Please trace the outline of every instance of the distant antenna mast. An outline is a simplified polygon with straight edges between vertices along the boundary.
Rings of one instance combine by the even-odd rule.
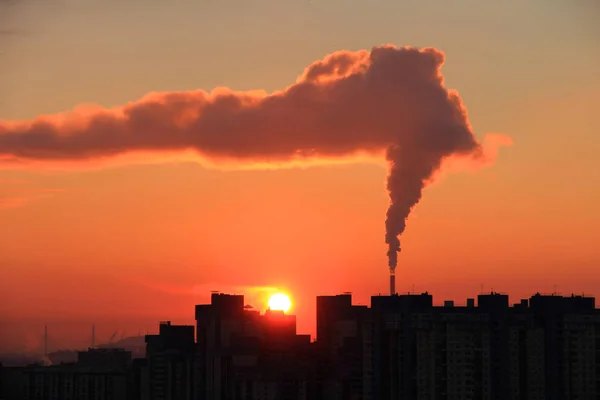
[[[91,348],[94,348],[95,346],[95,326],[93,323],[92,328],[91,344]]]
[[[47,325],[45,325],[44,334],[44,356],[47,357],[48,353],[48,330]]]

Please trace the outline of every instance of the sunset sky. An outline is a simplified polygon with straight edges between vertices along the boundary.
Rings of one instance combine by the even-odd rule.
[[[0,120],[27,120],[43,114],[55,114],[85,103],[113,107],[135,101],[150,92],[197,90],[224,86],[237,90],[281,90],[294,83],[308,65],[337,50],[361,50],[388,43],[402,46],[435,47],[445,53],[445,86],[459,91],[478,139],[487,133],[502,133],[513,138],[514,146],[502,148],[493,166],[445,175],[429,187],[408,221],[396,277],[399,292],[429,290],[437,304],[448,298],[460,303],[484,289],[509,293],[514,301],[537,292],[600,294],[600,159],[600,27],[600,8],[595,0],[423,1],[367,0],[0,0]],[[388,291],[384,219],[389,200],[385,190],[386,166],[382,163],[360,163],[262,171],[224,171],[174,159],[166,163],[87,166],[57,170],[44,166],[22,169],[0,167],[0,339],[0,348],[32,349],[39,346],[45,322],[64,346],[84,343],[94,322],[101,340],[120,328],[130,333],[156,328],[158,320],[192,323],[194,304],[209,302],[210,290],[247,294],[249,304],[264,310],[269,292],[279,289],[291,294],[300,332],[315,333],[315,296],[351,291],[357,304],[368,304],[371,295]]]

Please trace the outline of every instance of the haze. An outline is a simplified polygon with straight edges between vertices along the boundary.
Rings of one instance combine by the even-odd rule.
[[[264,89],[269,92],[290,86],[307,65],[336,50],[359,50],[386,43],[438,48],[447,55],[443,71],[446,87],[458,90],[469,112],[469,120],[478,136],[491,132],[509,133],[515,145],[500,152],[494,165],[478,171],[447,174],[426,189],[423,198],[409,219],[396,274],[398,291],[427,290],[435,294],[437,302],[453,297],[458,303],[482,289],[506,292],[517,298],[535,291],[584,292],[599,295],[600,281],[596,273],[600,260],[597,232],[600,227],[600,169],[597,164],[600,101],[598,7],[592,2],[506,1],[417,2],[316,0],[164,2],[38,1],[0,1],[0,120],[26,119],[65,111],[86,102],[113,108],[155,91],[184,91],[225,86],[238,90]],[[192,162],[172,162],[57,171],[44,168],[0,170],[0,333],[2,349],[38,349],[46,322],[59,347],[86,345],[94,322],[100,340],[120,328],[132,333],[153,328],[161,318],[190,323],[194,304],[207,302],[211,290],[246,293],[252,306],[264,309],[270,293],[279,289],[291,294],[300,331],[314,333],[314,296],[352,290],[356,299],[365,303],[370,295],[387,290],[387,262],[383,223],[389,199],[385,190],[386,166],[366,163],[264,171],[218,171]]]

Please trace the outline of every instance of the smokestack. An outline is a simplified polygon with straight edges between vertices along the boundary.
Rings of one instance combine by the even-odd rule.
[[[390,270],[390,296],[392,296],[396,294],[395,283],[395,271],[391,269]]]

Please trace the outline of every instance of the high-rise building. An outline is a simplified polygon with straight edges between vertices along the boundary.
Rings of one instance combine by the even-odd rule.
[[[553,295],[548,296],[537,294],[513,307],[513,318],[510,330],[510,335],[513,345],[511,349],[511,377],[512,399],[585,399],[600,398],[600,310],[595,308],[595,299],[591,297],[575,296],[565,297]]]
[[[168,321],[159,324],[159,335],[146,335],[146,352],[149,388],[148,392],[151,400],[195,400],[194,381],[194,326],[173,325]]]
[[[577,296],[568,297],[536,295],[509,308],[508,296],[496,293],[479,295],[476,308],[473,299],[468,299],[466,306],[455,306],[452,301],[445,302],[443,306],[433,306],[432,296],[425,293],[420,295],[406,295],[373,297],[371,312],[373,323],[373,392],[376,399],[563,399],[594,399],[600,397],[600,312],[595,308],[594,299]]]
[[[353,306],[350,293],[345,293],[338,296],[317,296],[317,338],[318,360],[317,358],[319,396],[323,399],[339,400],[346,399],[359,399],[364,400],[371,399],[372,352],[372,331],[369,316],[369,309],[365,306]]]
[[[199,394],[198,399],[215,400],[244,400],[248,399],[281,400],[296,400],[313,399],[311,392],[311,350],[310,335],[296,335],[296,318],[292,315],[287,315],[280,311],[268,311],[263,315],[244,306],[244,296],[213,293],[210,305],[196,305],[196,323],[197,339],[196,360],[196,385]]]

